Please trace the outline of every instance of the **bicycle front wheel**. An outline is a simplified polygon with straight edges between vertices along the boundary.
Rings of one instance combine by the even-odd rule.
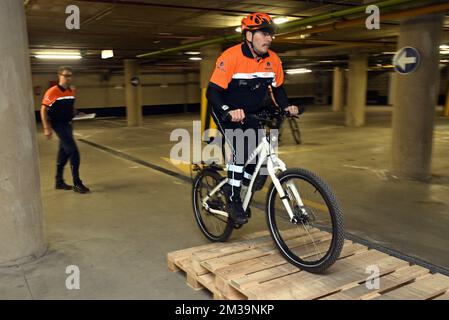
[[[277,190],[272,183],[267,196],[267,221],[270,232],[276,245],[287,261],[303,270],[316,273],[322,272],[331,266],[338,258],[342,250],[344,239],[344,228],[342,212],[335,197],[325,182],[312,172],[302,169],[290,169],[277,176],[285,194],[285,198],[293,212],[293,220],[289,215],[285,205],[281,199]]]

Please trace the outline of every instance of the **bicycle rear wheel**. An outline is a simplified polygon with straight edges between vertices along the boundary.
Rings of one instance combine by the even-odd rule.
[[[193,182],[192,197],[192,203],[196,221],[202,232],[208,240],[215,242],[221,241],[222,242],[226,241],[230,236],[234,228],[232,220],[228,217],[211,212],[202,205],[203,199],[225,178],[216,171],[211,169],[204,169],[196,176]],[[226,200],[221,190],[218,190],[207,202],[209,208],[225,211]]]
[[[334,195],[324,181],[312,172],[302,169],[289,169],[278,176],[279,181],[285,193],[288,202],[294,213],[294,222],[291,219],[276,189],[272,183],[267,196],[267,223],[274,241],[283,256],[292,264],[306,271],[317,273],[322,272],[331,266],[338,258],[343,247],[344,237],[343,217],[340,208]],[[296,189],[305,205],[301,208],[294,194]],[[305,212],[300,209],[304,208]]]

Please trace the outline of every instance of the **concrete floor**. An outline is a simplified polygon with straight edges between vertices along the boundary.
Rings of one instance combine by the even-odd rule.
[[[20,266],[0,269],[0,299],[209,299],[210,295],[203,291],[195,292],[186,285],[184,275],[169,273],[166,268],[166,254],[170,251],[207,243],[194,222],[190,198],[191,188],[189,184],[165,174],[120,158],[86,144],[78,142],[82,158],[81,172],[83,180],[92,190],[92,194],[82,195],[69,191],[53,190],[57,139],[47,141],[39,134],[41,176],[48,254],[37,261]],[[449,119],[437,116],[434,144],[432,169],[433,177],[430,183],[395,179],[388,171],[391,139],[391,107],[367,107],[367,125],[362,128],[348,128],[343,126],[343,113],[331,113],[327,108],[312,107],[300,120],[303,144],[297,147],[287,138],[280,148],[280,156],[290,166],[300,166],[316,172],[331,185],[344,210],[347,231],[368,240],[449,269]],[[169,141],[170,132],[176,128],[192,129],[192,120],[198,119],[197,115],[146,116],[144,128],[126,128],[125,118],[76,122],[76,137],[106,146],[176,172],[176,167],[165,161],[174,143]],[[234,236],[266,229],[263,211],[254,210],[253,219],[243,228],[234,232]],[[76,265],[80,268],[81,290],[67,290],[65,286],[67,265]],[[255,200],[264,202],[264,194],[258,194]],[[68,169],[65,180],[70,181]]]

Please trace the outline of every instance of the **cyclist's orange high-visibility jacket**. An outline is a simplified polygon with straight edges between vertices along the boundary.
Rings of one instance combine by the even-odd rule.
[[[281,98],[276,97],[280,106],[284,108],[288,106],[288,100],[284,90],[279,90],[284,82],[284,73],[281,61],[277,54],[270,50],[262,57],[254,58],[249,47],[246,43],[242,43],[225,50],[217,60],[216,65],[209,83],[208,98],[211,103],[215,113],[221,114],[227,110],[242,109],[246,112],[251,113],[257,112],[261,107],[270,85]],[[213,91],[220,92],[220,99],[215,99]]]

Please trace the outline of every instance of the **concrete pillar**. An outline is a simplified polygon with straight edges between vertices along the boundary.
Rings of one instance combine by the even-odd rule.
[[[365,125],[365,111],[366,103],[367,81],[367,75],[368,59],[366,54],[355,54],[350,56],[348,76],[348,83],[347,106],[345,110],[345,120],[346,126],[355,127],[359,127]]]
[[[340,67],[336,67],[334,68],[333,77],[333,86],[332,107],[332,111],[336,112],[341,111],[343,110],[344,98],[344,70]]]
[[[222,50],[219,45],[212,45],[210,46],[206,46],[201,48],[201,55],[202,59],[200,63],[200,77],[201,99],[201,127],[202,133],[208,129],[215,129],[216,126],[210,115],[210,111],[207,106],[206,92],[208,84],[216,63],[217,58],[220,56]],[[207,141],[208,137],[202,137]]]
[[[126,101],[127,119],[127,123],[128,127],[142,126],[143,122],[142,109],[142,91],[141,87],[140,66],[136,60],[126,59],[124,62],[124,73],[125,87]],[[139,79],[134,82],[133,80]]]
[[[393,72],[389,74],[389,86],[388,101],[388,105],[392,105],[392,107],[395,103],[394,102],[396,97],[397,87],[397,80],[398,74],[395,72]]]
[[[420,17],[408,19],[401,22],[398,48],[409,46],[416,48],[420,52],[421,64],[415,72],[405,75],[398,74],[396,95],[393,116],[392,165],[393,172],[398,176],[423,180],[427,180],[430,176],[432,145],[436,100],[439,84],[439,48],[442,26],[442,15],[429,15]]]
[[[39,169],[39,163],[36,138],[36,130],[27,34],[23,2],[15,0],[2,0],[0,6],[0,151],[0,266],[6,266],[24,263],[41,256],[46,252],[46,246],[44,238]]]

